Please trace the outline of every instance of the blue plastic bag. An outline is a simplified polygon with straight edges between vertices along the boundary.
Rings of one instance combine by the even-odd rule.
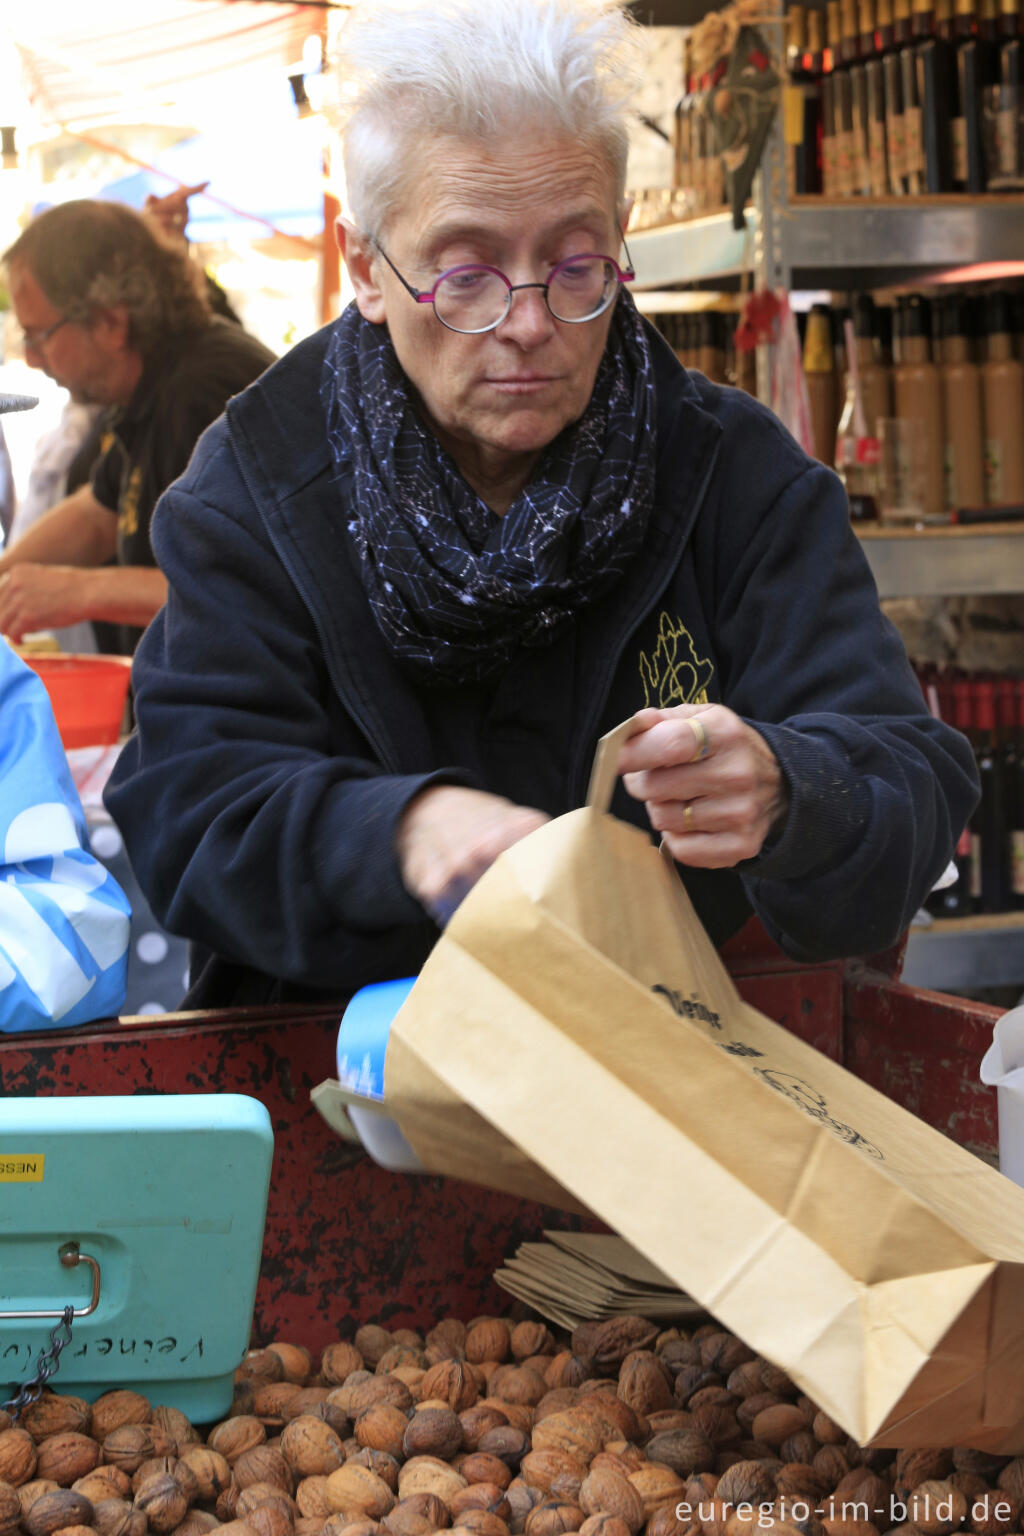
[[[124,1002],[130,915],[128,903],[117,883],[89,852],[85,822],[44,685],[7,645],[0,640],[0,1030],[20,1032],[76,1025],[117,1013]]]

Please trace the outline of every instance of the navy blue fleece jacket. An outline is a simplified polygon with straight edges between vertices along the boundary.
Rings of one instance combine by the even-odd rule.
[[[792,798],[784,829],[760,856],[734,871],[681,871],[706,927],[720,941],[754,909],[789,953],[815,958],[876,951],[895,941],[948,861],[978,792],[966,740],[929,716],[897,635],[883,615],[836,476],[807,458],[771,414],[744,394],[687,374],[652,331],[658,399],[656,501],[645,546],[619,585],[546,649],[525,651],[499,676],[473,688],[422,688],[392,660],[367,604],[350,535],[351,487],[331,462],[318,395],[326,331],[309,338],[234,401],[201,440],[186,473],[162,497],[153,524],[154,553],[169,582],[168,601],[141,641],[134,667],[137,725],[106,792],[144,892],[167,929],[194,939],[207,958],[193,1001],[204,1005],[348,993],[367,982],[416,970],[438,933],[403,886],[394,849],[396,823],[409,799],[430,782],[464,782],[556,814],[582,804],[596,738],[638,708],[707,700],[724,702],[762,733],[780,761]],[[645,810],[618,786],[613,812],[645,827]]]

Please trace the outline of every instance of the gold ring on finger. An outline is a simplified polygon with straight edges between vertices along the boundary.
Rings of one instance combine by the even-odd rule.
[[[683,813],[683,826],[685,833],[693,832],[694,816],[693,804],[688,802],[684,804]]]

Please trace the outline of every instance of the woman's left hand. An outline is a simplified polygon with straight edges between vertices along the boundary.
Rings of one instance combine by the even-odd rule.
[[[621,750],[619,766],[628,794],[645,803],[652,827],[663,834],[663,840],[677,862],[703,868],[726,868],[758,855],[770,831],[786,814],[789,801],[788,788],[775,755],[763,737],[726,706],[716,705],[681,705],[672,709],[644,709],[635,716],[636,732]]]

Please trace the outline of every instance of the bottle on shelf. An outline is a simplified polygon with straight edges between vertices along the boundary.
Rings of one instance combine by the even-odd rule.
[[[1024,364],[1015,355],[1011,305],[1006,293],[994,292],[987,296],[984,303],[986,341],[984,362],[981,367],[984,417],[986,502],[991,506],[1024,503]]]
[[[915,439],[912,451],[920,466],[924,515],[935,520],[943,519],[945,506],[944,442],[941,379],[931,353],[929,306],[919,293],[900,298],[896,317],[894,386],[895,414],[906,423],[916,424],[905,428]]]
[[[952,75],[953,99],[951,129],[953,186],[959,191],[978,193],[985,191],[986,181],[982,134],[983,94],[989,71],[986,46],[980,32],[980,21],[974,0],[955,0],[956,53]]]
[[[787,12],[787,66],[788,80],[784,97],[784,125],[790,188],[797,195],[819,194],[822,189],[820,155],[821,115],[820,56],[810,49],[809,18],[802,5],[792,5]]]
[[[973,695],[976,763],[982,790],[974,832],[978,842],[976,861],[977,872],[975,906],[978,911],[989,913],[1005,910],[1008,904],[1009,885],[1006,866],[1007,833],[1004,803],[1003,768],[996,719],[995,683],[986,677],[973,684]]]
[[[948,301],[943,312],[944,332],[941,372],[946,435],[944,461],[947,509],[953,511],[965,507],[979,507],[985,505],[984,440],[980,371],[973,359],[968,306],[962,299],[954,297]]]
[[[932,33],[933,16],[931,0],[911,0],[912,12],[909,24],[897,27],[906,39],[901,46],[899,55],[903,97],[905,176],[908,194],[919,195],[925,188],[925,163],[922,109],[917,58],[918,48]]]
[[[893,416],[893,390],[892,371],[884,356],[880,320],[881,313],[870,294],[857,294],[854,306],[855,351],[868,436],[879,438],[879,421]]]
[[[810,25],[822,33],[821,61],[821,149],[822,189],[825,196],[831,198],[839,196],[839,123],[836,98],[835,63],[833,29],[833,3],[838,10],[837,0],[829,0],[826,13],[812,12]]]
[[[886,160],[888,172],[888,192],[894,196],[904,196],[907,191],[905,133],[903,110],[903,90],[900,66],[900,28],[905,22],[907,38],[909,38],[909,0],[882,0],[878,0],[877,13],[879,48],[882,82]]]
[[[852,0],[847,0],[845,13],[840,0],[830,0],[827,7],[828,29],[833,58],[833,82],[836,153],[836,195],[841,198],[851,198],[858,191],[855,165],[856,143],[850,49],[856,45],[845,34],[845,17]]]
[[[1024,41],[1021,0],[999,0],[999,42],[998,83],[1004,89],[999,111],[999,185],[1001,189],[1016,190],[1024,186],[1024,132],[1021,125],[1021,103],[1024,90]]]
[[[821,303],[814,305],[808,315],[804,341],[803,364],[810,408],[814,454],[821,462],[831,465],[834,461],[837,409],[837,389],[832,328],[832,315],[829,306]]]
[[[851,520],[855,522],[878,521],[878,484],[880,447],[877,436],[869,429],[859,372],[857,343],[852,320],[846,318],[844,325],[847,359],[847,382],[845,402],[837,430],[835,467],[847,491]]]
[[[890,189],[886,128],[886,101],[883,64],[882,19],[885,14],[889,17],[888,30],[891,37],[891,0],[880,0],[876,10],[875,0],[860,0],[859,13],[861,56],[866,83],[867,136],[868,144],[868,176],[871,197],[883,197],[889,195]]]
[[[841,56],[850,84],[851,121],[852,139],[851,143],[853,194],[870,197],[871,193],[870,158],[870,134],[866,58],[863,53],[860,26],[860,8],[857,0],[841,0],[842,33]],[[871,5],[871,0],[864,0],[865,5]]]
[[[955,75],[955,57],[952,36],[952,0],[935,0],[934,20],[930,35],[920,42],[917,51],[918,84],[925,169],[924,190],[931,194],[947,193],[953,190],[952,137],[950,113]]]

